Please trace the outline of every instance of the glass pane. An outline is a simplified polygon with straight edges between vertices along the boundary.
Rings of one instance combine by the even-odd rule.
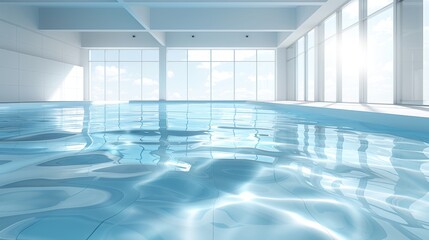
[[[91,62],[90,65],[90,71],[91,69],[90,75],[91,95],[91,100],[94,101],[103,101],[105,100],[104,96],[105,80],[105,73],[104,62]]]
[[[235,61],[256,61],[256,50],[236,50],[235,53]]]
[[[325,66],[324,71],[325,69],[324,76],[324,92],[325,90],[324,99],[325,101],[334,102],[336,102],[336,80],[337,82],[336,75],[336,38],[334,37],[326,41],[324,45],[325,49]]]
[[[212,61],[234,61],[234,51],[232,50],[212,50]]]
[[[237,62],[235,65],[235,88],[236,86],[235,92],[235,96],[236,100],[256,100],[256,62]]]
[[[308,49],[307,58],[307,101],[314,101],[315,97],[315,52],[314,48]]]
[[[258,90],[258,100],[260,101],[262,100],[271,101],[275,100],[275,63],[273,62],[258,62],[258,76],[257,80]]]
[[[275,55],[275,50],[258,50],[257,53],[257,61],[275,61],[276,53]]]
[[[120,50],[120,61],[141,61],[141,50]]]
[[[393,0],[367,0],[367,4],[368,8],[367,12],[368,16],[381,9],[384,7],[385,7],[393,2]]]
[[[368,94],[367,98],[369,103],[393,103],[393,8],[389,8],[384,11],[368,19],[368,44],[367,62],[368,66],[367,87]]]
[[[187,62],[170,62],[167,67],[168,71],[167,72],[167,100],[187,100]]]
[[[188,100],[210,100],[211,96],[210,89],[211,88],[210,81],[210,62],[188,62]]]
[[[103,61],[104,63],[105,59],[105,51],[103,50],[90,50],[89,53],[89,61]]]
[[[142,65],[143,74],[142,85],[142,100],[159,100],[159,63],[157,62],[143,62]]]
[[[423,42],[424,46],[423,53],[423,72],[424,70],[423,77],[423,96],[424,104],[429,105],[429,0],[424,0],[423,7],[423,19],[424,17],[423,24],[424,29],[423,36]]]
[[[291,79],[295,80],[295,65],[296,67],[295,62],[295,60],[296,58],[292,59],[287,61],[287,70],[288,68],[287,75],[287,79]],[[283,90],[287,92],[289,93],[290,92],[289,89],[287,89],[288,86],[285,87],[287,88]],[[295,88],[294,91],[296,91]]]
[[[301,38],[297,41],[297,55],[298,55],[304,52],[305,50],[305,38],[303,37]]]
[[[305,99],[305,56],[306,55],[302,54],[297,57],[296,74],[296,99],[300,101],[306,100]]]
[[[310,30],[312,31],[308,32],[307,37],[307,49],[313,48],[315,45],[315,30]]]
[[[119,61],[119,50],[106,50],[106,61],[117,62]]]
[[[234,62],[212,62],[212,100],[234,100]]]
[[[107,62],[106,65],[106,101],[118,101],[119,99],[119,63],[117,62]]]
[[[187,61],[187,50],[168,50],[167,53],[167,61]]]
[[[342,29],[344,29],[358,22],[359,20],[359,0],[353,0],[342,9]]]
[[[142,61],[159,61],[159,50],[142,50]]]
[[[336,25],[337,23],[336,18],[336,14],[333,14],[332,16],[327,19],[324,23],[324,35],[325,39],[326,39],[336,34]]]
[[[188,50],[188,61],[210,61],[210,50]]]
[[[347,29],[342,36],[342,48],[341,52],[342,62],[342,102],[359,102],[359,85],[360,53],[361,51],[359,41],[359,27],[360,26],[356,25],[351,28]]]
[[[122,101],[137,100],[141,100],[141,62],[120,62],[120,100]]]

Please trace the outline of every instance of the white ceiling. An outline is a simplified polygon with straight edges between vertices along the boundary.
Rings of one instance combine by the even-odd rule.
[[[86,33],[97,32],[145,32],[151,35],[162,45],[166,44],[166,33],[210,33],[216,32],[223,33],[238,33],[242,32],[251,33],[265,33],[270,34],[277,33],[279,37],[284,36],[286,37],[295,31],[322,6],[329,0],[270,0],[266,1],[254,0],[142,0],[45,0],[41,1],[33,0],[0,0],[0,6],[5,5],[30,6],[39,8],[39,22],[38,26],[40,30],[57,31],[69,31]]]

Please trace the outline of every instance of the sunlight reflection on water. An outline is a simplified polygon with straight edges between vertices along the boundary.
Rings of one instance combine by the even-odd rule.
[[[318,116],[268,104],[236,103],[135,103],[107,104],[69,103],[1,105],[0,113],[0,239],[271,239],[424,239],[429,233],[429,141],[417,134],[365,125],[358,122]]]

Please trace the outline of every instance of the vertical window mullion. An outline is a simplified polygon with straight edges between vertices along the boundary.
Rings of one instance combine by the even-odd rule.
[[[367,0],[360,0],[359,17],[360,17],[359,22],[360,38],[361,52],[362,54],[360,62],[360,103],[367,103],[367,68],[366,64],[367,52]]]
[[[341,59],[342,49],[342,11],[338,11],[337,14],[337,24],[336,29],[337,27],[337,31],[336,56],[336,86],[337,84],[336,95],[337,95],[336,100],[338,102],[342,102],[342,80],[343,82],[342,75],[342,63]]]

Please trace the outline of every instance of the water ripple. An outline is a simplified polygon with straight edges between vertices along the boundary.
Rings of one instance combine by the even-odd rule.
[[[268,104],[236,103],[152,103],[113,104],[63,103],[0,105],[0,239],[116,239],[223,239],[295,239],[299,240],[330,239],[425,239],[429,234],[429,133],[419,133],[327,117]]]

